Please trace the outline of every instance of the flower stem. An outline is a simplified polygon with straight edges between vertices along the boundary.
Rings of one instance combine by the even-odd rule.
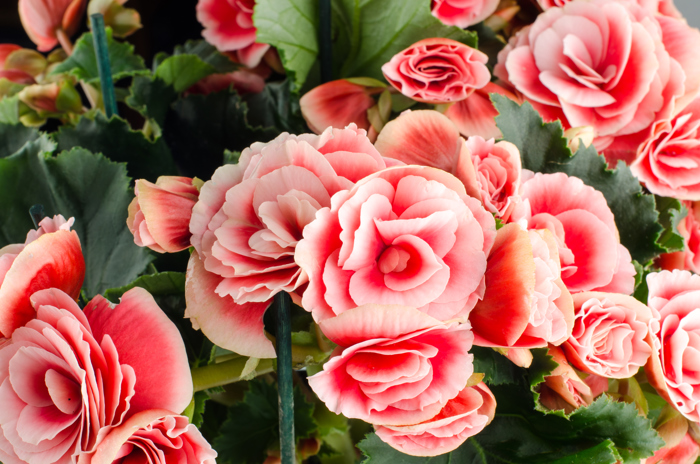
[[[96,56],[105,111],[107,118],[111,118],[114,115],[118,115],[116,97],[112,76],[106,32],[104,23],[104,19],[101,14],[97,13],[90,16],[91,26],[93,37],[93,42]]]
[[[45,216],[44,210],[44,206],[41,204],[35,204],[29,209],[29,213],[31,217],[35,227],[37,229],[39,228],[39,224]]]
[[[332,80],[332,61],[331,6],[331,0],[320,0],[319,5],[319,45],[320,53],[321,75],[322,84]]]
[[[279,292],[275,298],[277,310],[277,335],[276,333],[278,386],[280,443],[281,457],[281,464],[295,464],[294,414],[293,383],[291,329],[291,298],[286,292]]]
[[[62,28],[58,28],[55,32],[56,32],[56,37],[59,43],[65,52],[68,56],[72,55],[73,51],[73,45],[70,39]]]
[[[245,357],[239,357],[222,362],[195,368],[191,370],[195,392],[228,384],[243,380],[241,375],[249,358]],[[251,376],[255,376],[273,372],[273,359],[261,359]]]

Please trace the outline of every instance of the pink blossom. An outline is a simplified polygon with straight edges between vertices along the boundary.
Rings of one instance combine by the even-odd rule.
[[[38,229],[29,231],[24,244],[11,244],[0,249],[0,299],[3,303],[0,312],[0,334],[8,339],[15,329],[22,326],[35,316],[35,311],[30,301],[30,296],[37,291],[54,287],[66,292],[74,299],[78,299],[85,275],[85,265],[78,236],[74,231],[69,231],[75,219],[65,220],[60,214],[51,218],[45,218],[41,221]]]
[[[676,269],[693,271],[695,274],[700,273],[700,202],[683,202],[688,210],[688,214],[679,223],[677,228],[684,241],[684,251],[669,253],[660,256],[656,264],[662,269],[670,271]]]
[[[466,441],[470,437],[480,432],[494,418],[496,403],[495,397],[483,382],[471,387],[467,387],[445,405],[438,415],[428,420],[415,425],[401,426],[376,426],[376,435],[389,445],[405,454],[416,456],[435,456],[453,451]]]
[[[512,100],[521,103],[520,98],[510,91],[495,83],[490,82],[485,86],[476,90],[469,97],[465,99],[450,105],[445,114],[455,125],[461,134],[466,137],[478,135],[486,139],[501,139],[502,135],[495,122],[495,117],[499,114],[490,99],[490,94],[495,93],[506,96]]]
[[[216,344],[243,354],[258,357],[274,357],[272,346],[263,333],[262,316],[272,297],[280,291],[289,291],[297,302],[301,298],[297,290],[308,282],[307,276],[294,261],[295,250],[306,225],[313,221],[318,210],[331,205],[331,196],[339,191],[352,188],[354,182],[396,161],[384,159],[371,144],[364,131],[351,124],[346,130],[329,128],[319,136],[308,134],[297,136],[285,134],[268,143],[257,143],[242,152],[239,164],[222,166],[201,189],[199,200],[193,210],[190,228],[195,251],[188,270],[187,315]]]
[[[348,80],[340,79],[323,84],[314,88],[305,94],[300,100],[302,114],[310,129],[319,135],[329,127],[344,127],[353,123],[362,130],[369,130],[370,126],[366,111],[376,104],[372,95],[382,91],[382,87],[374,88],[352,82]]]
[[[159,253],[182,251],[190,246],[190,239],[189,224],[193,206],[197,201],[199,193],[191,178],[171,176],[160,176],[154,184],[144,179],[137,179],[135,187],[135,197],[129,206],[129,215],[127,219],[128,228],[134,236],[134,241],[138,246],[147,247]]]
[[[660,121],[654,125],[651,137],[639,148],[637,157],[631,164],[632,173],[652,192],[659,195],[688,200],[700,200],[700,99],[696,99],[683,111],[674,118]]]
[[[602,193],[586,185],[577,177],[570,177],[563,173],[547,174],[538,173],[522,184],[521,196],[523,200],[516,208],[511,220],[522,220],[531,229],[548,229],[554,234],[558,245],[562,279],[571,293],[583,291],[602,291],[629,294],[634,290],[634,278],[635,272],[628,250],[621,244],[614,217]]]
[[[572,295],[576,311],[574,327],[571,336],[562,346],[567,355],[567,359],[576,367],[585,372],[609,378],[628,378],[635,375],[639,368],[645,365],[652,351],[648,327],[653,316],[649,308],[632,297],[618,294],[595,292],[584,292]]]
[[[145,290],[136,288],[125,293],[119,305],[113,307],[100,296],[93,299],[83,313],[72,297],[57,289],[42,290],[32,295],[31,302],[37,317],[13,333],[11,340],[0,348],[0,422],[0,451],[11,458],[6,463],[23,462],[31,464],[74,463],[77,454],[94,450],[106,426],[118,425],[136,412],[153,407],[183,410],[191,400],[192,384],[184,345],[177,329]],[[144,356],[144,347],[157,347]]]
[[[240,62],[246,66],[252,68],[258,65],[269,48],[267,44],[256,43],[256,29],[253,23],[253,10],[255,6],[255,0],[199,0],[197,6],[197,19],[204,27],[202,34],[206,41],[215,46],[219,51],[226,52],[235,51]]]
[[[673,0],[630,0],[645,9],[653,13],[660,12],[665,15],[680,17],[675,14],[668,14],[673,10],[677,11],[673,5]],[[538,0],[539,5],[546,10],[555,7],[561,7],[574,0]]]
[[[302,306],[313,314],[315,320],[321,321],[363,304],[391,304],[410,305],[440,320],[466,316],[483,294],[486,258],[496,236],[493,216],[484,210],[479,201],[467,195],[463,185],[457,178],[439,169],[417,166],[401,166],[386,169],[366,177],[348,192],[340,192],[333,197],[331,207],[319,210],[314,221],[303,231],[304,239],[297,245],[295,259],[310,281],[303,295]]]
[[[320,326],[325,336],[338,345],[322,371],[308,379],[311,388],[332,412],[379,425],[408,425],[417,424],[435,417],[449,401],[457,396],[465,387],[473,371],[472,363],[473,355],[468,354],[473,338],[468,324],[453,322],[441,322],[411,307],[370,304],[351,309],[336,317],[321,321]]]
[[[445,24],[465,28],[478,23],[484,20],[495,12],[499,4],[499,0],[432,0],[432,14],[439,19]]]
[[[689,420],[697,422],[700,418],[700,373],[697,360],[700,336],[700,276],[677,270],[672,272],[666,271],[649,274],[647,280],[649,291],[648,305],[655,316],[651,326],[655,350],[644,369],[649,381],[664,398]]]
[[[81,454],[78,458],[78,464],[167,464],[174,462],[181,464],[215,464],[216,453],[194,425],[190,424],[187,418],[162,409],[149,409],[135,414],[119,426],[108,430],[92,453]]]
[[[64,34],[69,37],[74,34],[80,26],[84,11],[87,5],[87,0],[19,0],[19,15],[23,26],[30,39],[36,44],[39,51],[46,52],[51,50],[59,44],[58,34]]]
[[[486,65],[488,58],[484,53],[451,39],[437,38],[431,38],[422,40],[393,56],[391,60],[382,66],[382,71],[388,82],[406,96],[415,100],[428,103],[444,103],[464,100],[476,89],[482,88],[488,84],[491,76]]]
[[[540,398],[540,403],[547,408],[551,410],[564,410],[567,414],[572,412],[582,406],[588,405],[593,401],[594,395],[589,385],[583,380],[579,376],[575,370],[570,366],[564,353],[561,348],[550,346],[548,353],[558,365],[549,375],[545,377],[545,382],[538,387]]]
[[[655,121],[668,118],[692,101],[700,89],[700,64],[692,55],[700,46],[700,31],[691,28],[682,20],[673,17],[657,15],[629,1],[593,0],[582,2],[569,2],[561,8],[551,8],[538,16],[534,24],[520,31],[500,54],[495,74],[513,85],[548,120],[561,119],[565,127],[592,126],[598,135],[595,144],[611,161],[633,157],[637,147],[647,139]]]
[[[655,452],[652,457],[647,458],[645,464],[681,464],[694,463],[700,455],[700,447],[690,434],[686,433],[678,444],[672,447],[666,446]]]

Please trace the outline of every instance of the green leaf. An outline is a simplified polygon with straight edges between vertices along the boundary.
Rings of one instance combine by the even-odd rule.
[[[265,460],[267,450],[279,447],[278,401],[276,385],[267,383],[262,380],[249,381],[249,389],[245,394],[243,401],[229,407],[227,420],[221,425],[220,434],[212,444],[219,454],[217,462],[235,464],[258,464]],[[297,386],[294,390],[295,434],[296,440],[307,438],[316,432],[317,427],[313,417],[314,405],[306,401],[304,395]]]
[[[483,347],[473,346],[470,351],[474,356],[474,373],[485,373],[484,382],[490,385],[498,385],[522,382],[525,374],[525,370],[513,364],[510,360],[493,349]]]
[[[114,303],[118,303],[123,294],[136,287],[145,288],[153,297],[184,294],[186,277],[184,273],[176,272],[164,272],[162,273],[144,275],[138,278],[129,284],[121,287],[108,289],[104,293],[105,298]]]
[[[54,75],[62,73],[68,73],[91,84],[99,82],[99,75],[92,34],[88,32],[82,35],[75,44],[73,52],[68,58],[53,69],[50,74]],[[134,53],[134,47],[126,42],[119,42],[113,39],[111,29],[107,28],[107,39],[111,70],[114,81],[131,76],[148,73],[142,58]]]
[[[300,89],[316,60],[318,52],[318,2],[311,0],[257,0],[253,17],[254,24],[257,29],[256,42],[266,43],[276,47],[295,91]]]
[[[81,117],[75,127],[64,126],[54,135],[59,151],[68,150],[74,147],[83,147],[95,153],[101,153],[113,161],[127,163],[127,169],[130,176],[135,179],[144,178],[153,182],[161,175],[169,175],[176,174],[177,170],[169,149],[162,138],[158,138],[153,142],[147,139],[142,132],[132,130],[126,121],[117,116],[107,119],[103,113],[97,111],[93,118]]]
[[[657,242],[669,252],[682,251],[684,247],[684,240],[678,230],[678,226],[681,220],[687,216],[688,212],[684,205],[678,199],[663,197],[655,195],[656,204],[656,208],[659,213],[659,223],[665,228]]]
[[[155,77],[162,80],[168,85],[172,86],[175,91],[179,93],[187,89],[205,77],[217,72],[216,68],[205,62],[196,55],[175,55],[165,59],[157,68],[155,72]]]
[[[229,59],[229,57],[218,51],[215,47],[204,40],[188,40],[185,44],[176,46],[172,55],[195,55],[202,61],[215,69],[217,73],[226,73],[234,71],[240,67],[240,66]]]
[[[174,103],[166,119],[163,131],[163,136],[172,150],[174,158],[187,175],[205,180],[210,178],[214,171],[223,164],[224,150],[240,151],[257,141],[267,141],[277,135],[277,130],[265,130],[251,127],[247,120],[247,106],[235,92],[227,90],[222,92],[205,95],[190,95]]]
[[[171,104],[178,98],[178,94],[173,87],[161,79],[144,76],[138,76],[134,78],[130,88],[130,94],[125,101],[127,105],[139,112],[145,117],[153,120],[162,128],[164,124],[167,112]]]
[[[10,97],[0,98],[0,123],[10,125],[16,125],[20,124],[20,113],[19,106],[20,104],[19,97],[17,95]]]
[[[381,464],[390,463],[413,464],[449,464],[450,460],[450,454],[447,454],[434,457],[421,457],[406,455],[391,447],[382,441],[375,433],[369,434],[361,441],[357,445],[366,458],[361,464]],[[468,460],[463,461],[459,460],[460,463],[470,463]]]
[[[539,402],[540,393],[537,387],[545,381],[545,377],[551,374],[553,370],[558,367],[558,363],[548,353],[548,348],[538,348],[530,350],[533,356],[533,361],[527,370],[530,389],[533,394],[533,399],[535,403],[535,409],[546,414],[554,413],[562,415],[564,411],[552,411],[542,406]]]
[[[106,289],[126,284],[142,272],[151,260],[147,250],[136,246],[126,224],[127,208],[133,196],[124,165],[111,162],[103,156],[79,148],[50,157],[56,146],[45,136],[28,143],[16,154],[0,160],[0,202],[3,206],[3,222],[0,226],[0,247],[10,243],[23,242],[27,232],[33,225],[27,212],[31,206],[38,203],[43,204],[47,215],[61,214],[66,218],[75,217],[74,229],[79,235],[86,264],[86,277],[83,287],[89,297],[102,292]]]
[[[286,132],[297,134],[310,132],[302,116],[299,101],[299,97],[291,93],[291,84],[289,80],[279,82],[270,83],[265,86],[262,92],[248,96],[246,101],[249,109],[248,116],[249,123],[254,126],[269,128],[275,128],[279,133]]]
[[[663,228],[658,222],[658,216],[653,195],[644,194],[638,180],[631,173],[628,167],[621,162],[615,170],[609,170],[604,158],[598,154],[593,147],[583,147],[573,156],[570,151],[560,122],[544,123],[539,115],[527,101],[521,106],[504,96],[492,94],[491,98],[500,115],[496,117],[496,122],[505,139],[515,144],[521,152],[524,168],[537,172],[547,173],[562,172],[579,178],[586,184],[601,192],[605,197],[614,215],[621,242],[629,251],[633,259],[643,264],[667,250],[657,243]]]
[[[201,427],[204,420],[204,415],[206,408],[206,403],[210,398],[209,394],[204,391],[194,392],[194,394],[191,402],[182,414],[188,418],[190,423],[199,428]]]
[[[20,124],[13,125],[0,123],[0,158],[4,158],[18,151],[25,143],[36,140],[39,136],[38,131],[34,128],[24,126]]]

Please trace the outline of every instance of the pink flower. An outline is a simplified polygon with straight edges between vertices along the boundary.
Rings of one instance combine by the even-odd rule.
[[[689,420],[697,422],[700,418],[700,374],[698,357],[700,334],[700,276],[677,270],[672,272],[666,271],[649,274],[647,280],[649,291],[648,304],[655,317],[651,325],[655,350],[645,368],[649,381],[664,398]]]
[[[693,56],[693,50],[700,48],[700,32],[691,28],[682,20],[666,16],[657,15],[631,2],[604,0],[593,0],[584,2],[569,2],[561,8],[550,8],[538,17],[533,25],[521,31],[499,55],[499,65],[495,71],[497,76],[512,83],[540,112],[546,120],[561,119],[566,127],[592,126],[598,135],[594,145],[600,150],[604,149],[609,160],[627,159],[649,135],[654,121],[667,118],[693,100],[700,89],[700,64]]]
[[[520,99],[516,95],[502,87],[494,83],[489,82],[488,84],[480,89],[476,89],[468,98],[450,105],[445,114],[455,125],[463,136],[467,137],[477,135],[487,139],[493,138],[498,139],[503,137],[495,122],[495,117],[499,114],[490,99],[490,93],[496,93],[506,96],[512,100],[520,103]]]
[[[696,99],[683,111],[674,118],[660,121],[654,125],[652,135],[639,149],[637,158],[633,161],[630,167],[634,175],[639,178],[651,192],[660,195],[689,200],[700,200],[700,99]]]
[[[345,127],[353,122],[361,129],[369,131],[370,125],[367,115],[367,110],[376,104],[372,95],[384,90],[380,87],[370,87],[342,79],[329,82],[316,87],[301,97],[300,104],[302,114],[310,129],[320,135],[327,127]]]
[[[345,129],[328,129],[320,136],[309,134],[294,136],[285,133],[270,143],[257,143],[242,152],[239,164],[222,166],[201,189],[199,200],[193,210],[190,229],[197,259],[191,259],[188,271],[188,316],[216,344],[239,353],[257,357],[274,357],[272,346],[263,333],[262,316],[272,297],[280,291],[291,292],[297,302],[301,296],[296,291],[308,281],[307,276],[294,261],[295,249],[304,229],[315,218],[317,210],[330,206],[332,195],[341,190],[349,189],[363,177],[396,162],[382,158],[367,138],[366,132],[352,125]]]
[[[445,24],[465,28],[478,23],[484,20],[495,12],[499,4],[499,0],[432,0],[432,14]]]
[[[655,452],[655,454],[651,457],[646,459],[645,464],[683,464],[694,463],[700,455],[700,447],[697,442],[693,439],[689,433],[686,433],[678,444],[672,447],[666,446]]]
[[[441,322],[413,308],[394,305],[388,306],[370,304],[351,309],[336,317],[324,320],[319,324],[323,333],[338,346],[322,371],[308,379],[310,386],[332,412],[378,425],[408,425],[417,424],[435,417],[447,403],[464,389],[473,371],[472,363],[473,355],[468,354],[473,338],[468,324],[453,322]]]
[[[488,58],[484,53],[451,39],[439,38],[430,38],[419,41],[392,57],[390,61],[382,66],[382,71],[388,82],[406,96],[415,100],[427,103],[444,103],[464,100],[476,89],[482,88],[488,84],[491,76],[486,65]]]
[[[54,48],[59,42],[59,35],[64,34],[67,38],[74,34],[81,25],[81,20],[87,4],[87,0],[19,0],[19,13],[22,24],[29,38],[36,44],[39,51],[46,52]]]
[[[376,426],[376,435],[389,445],[405,454],[416,456],[435,456],[453,451],[466,441],[470,437],[475,435],[491,422],[495,413],[496,399],[486,385],[482,382],[472,387],[467,387],[445,405],[438,415],[428,420],[415,425],[401,426]]]
[[[564,353],[561,348],[550,346],[548,353],[558,365],[549,376],[545,376],[545,382],[538,387],[538,391],[540,395],[540,403],[547,408],[551,410],[563,410],[568,414],[582,406],[588,405],[593,401],[594,395],[589,385],[583,380],[579,376],[575,370],[570,366]]]
[[[0,450],[11,458],[8,462],[25,462],[31,464],[72,463],[79,453],[92,451],[98,443],[102,427],[117,425],[136,412],[153,407],[183,410],[191,400],[192,384],[184,345],[177,329],[145,290],[136,288],[124,294],[121,303],[114,308],[101,297],[95,297],[83,312],[69,295],[57,289],[42,290],[32,295],[31,302],[36,311],[36,318],[14,332],[11,341],[0,348],[0,427]]]
[[[456,177],[438,169],[416,166],[402,166],[387,169],[366,177],[348,192],[342,192],[333,197],[331,207],[319,210],[314,221],[304,231],[304,239],[297,245],[295,259],[310,280],[303,296],[302,306],[313,314],[316,321],[327,319],[354,307],[366,304],[391,304],[410,305],[440,320],[466,316],[483,294],[486,258],[496,236],[493,216],[484,210],[479,201],[467,195],[463,185]]]
[[[0,78],[4,78],[14,83],[31,85],[36,83],[34,77],[28,73],[26,69],[16,69],[14,68],[6,69],[6,60],[8,59],[9,55],[16,51],[22,50],[22,47],[14,44],[0,44]],[[3,96],[0,93],[0,98]]]
[[[193,179],[186,177],[160,176],[154,184],[144,179],[137,179],[135,187],[135,197],[129,206],[129,215],[127,219],[128,228],[134,236],[135,243],[139,246],[145,246],[159,253],[174,253],[190,247],[190,237],[189,226],[192,210],[199,196],[199,191],[193,184]]]
[[[678,231],[684,240],[684,250],[679,252],[669,253],[660,256],[656,264],[662,269],[667,270],[672,270],[676,269],[693,271],[695,274],[700,273],[700,202],[683,202],[689,211],[686,217],[682,219],[678,225]]]
[[[468,137],[466,144],[471,156],[476,173],[476,179],[480,190],[482,201],[486,209],[498,217],[507,219],[519,198],[518,192],[520,187],[521,177],[521,161],[519,151],[515,145],[505,141],[495,143],[493,139],[485,140],[479,136]]]
[[[571,336],[562,346],[567,355],[567,359],[577,368],[585,372],[609,378],[628,378],[636,374],[639,368],[645,365],[652,351],[648,328],[652,315],[649,308],[632,297],[618,294],[594,292],[584,292],[572,295],[576,311],[574,328]]]
[[[562,173],[550,174],[542,174],[538,173],[522,184],[521,196],[523,200],[516,209],[511,220],[524,220],[529,229],[549,229],[554,235],[558,243],[562,280],[572,293],[592,290],[629,294],[634,290],[634,278],[635,272],[629,252],[620,242],[613,215],[602,193],[586,185],[579,179]]]
[[[570,294],[561,280],[556,242],[549,230],[525,231],[516,224],[508,224],[498,230],[495,242],[490,252],[485,278],[486,289],[483,299],[477,303],[469,316],[475,336],[475,344],[481,346],[511,347],[524,348],[545,347],[549,343],[557,345],[565,341],[571,333],[573,326],[573,305]]]
[[[70,227],[75,219],[66,220],[59,215],[52,218],[44,218],[40,223],[39,230],[30,230],[24,244],[12,244],[0,249],[0,299],[3,303],[0,310],[0,335],[9,338],[16,329],[35,317],[35,311],[30,301],[30,296],[37,291],[54,287],[66,292],[74,299],[78,299],[85,275],[85,265],[78,236]]]
[[[197,19],[204,27],[202,34],[206,41],[213,45],[222,52],[236,51],[238,59],[246,66],[251,68],[257,66],[268,49],[270,45],[256,43],[256,29],[253,23],[253,10],[255,6],[255,0],[199,0],[197,6]]]
[[[666,14],[673,17],[675,15],[665,13],[671,8],[676,9],[673,5],[673,0],[630,0],[645,9],[653,13],[659,12],[663,10],[662,14]],[[561,7],[574,0],[538,0],[539,5],[546,10],[553,7]]]
[[[194,425],[190,424],[187,418],[162,409],[152,409],[138,412],[120,425],[109,430],[99,443],[93,453],[80,454],[77,464],[167,464],[171,463],[186,464],[215,464],[216,453]]]

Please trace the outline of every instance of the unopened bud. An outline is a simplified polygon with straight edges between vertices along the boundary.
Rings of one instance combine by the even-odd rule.
[[[514,5],[502,9],[498,11],[484,21],[484,24],[490,28],[494,31],[497,32],[505,28],[520,10],[520,6]]]
[[[582,126],[571,128],[565,131],[564,134],[568,141],[568,146],[573,153],[576,153],[579,149],[582,143],[584,147],[588,147],[592,144],[596,134],[594,128],[591,126]]]
[[[90,0],[88,7],[88,16],[98,13],[103,14],[105,25],[111,27],[115,37],[124,38],[130,35],[142,27],[140,16],[136,10],[122,6],[127,0]]]
[[[45,71],[47,64],[46,58],[41,54],[34,50],[26,49],[19,49],[11,53],[5,58],[4,67],[5,70],[15,70],[22,71],[33,77],[35,77],[41,74]]]

